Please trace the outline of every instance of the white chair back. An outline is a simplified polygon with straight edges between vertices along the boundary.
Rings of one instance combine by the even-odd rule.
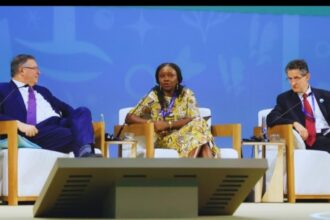
[[[261,110],[258,112],[258,126],[261,126],[262,124],[262,118],[265,117],[271,112],[272,108],[269,108]]]
[[[119,110],[119,125],[121,125],[125,123],[125,120],[126,116],[128,113],[133,107],[126,107]]]
[[[207,108],[201,108],[203,107],[199,108],[201,118],[202,117],[211,116],[211,109]],[[212,123],[211,124],[212,120],[211,119],[213,118],[209,118],[207,121],[208,126],[210,127]]]

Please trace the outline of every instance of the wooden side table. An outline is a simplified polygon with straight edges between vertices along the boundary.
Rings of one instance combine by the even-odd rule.
[[[264,194],[262,194],[263,188],[263,177],[258,181],[255,187],[255,202],[283,202],[284,198],[283,193],[283,168],[284,170],[283,164],[284,158],[283,156],[285,144],[284,142],[242,142],[242,147],[248,145],[253,146],[255,158],[258,158],[258,149],[261,145],[262,149],[262,158],[266,158],[266,150],[267,146],[277,146],[277,154],[274,169],[268,186]]]
[[[131,158],[135,158],[137,155],[137,141],[133,140],[129,141],[130,140],[121,140],[117,141],[117,140],[115,141],[105,141],[106,145],[106,146],[111,145],[118,145],[118,157],[122,157],[122,145],[125,144],[130,144],[131,146],[131,151],[130,156]],[[110,154],[109,152],[109,156],[110,158]]]

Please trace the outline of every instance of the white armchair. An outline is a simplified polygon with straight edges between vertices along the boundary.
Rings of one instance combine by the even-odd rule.
[[[165,149],[154,147],[154,132],[153,123],[147,123],[145,124],[138,124],[126,125],[123,130],[122,134],[128,131],[135,133],[135,138],[138,142],[137,151],[137,156],[142,157],[153,158],[151,157],[160,158],[177,158],[178,154],[176,150],[170,149]],[[221,148],[221,158],[239,158],[241,154],[241,125],[239,124],[211,125],[211,118],[207,121],[211,129],[212,134],[216,137],[222,137],[227,136],[232,137],[232,148]],[[119,125],[115,126],[115,134],[117,134],[121,127],[120,125],[124,125],[126,114],[133,108],[131,107],[119,109]],[[128,144],[127,146],[123,145],[122,150],[122,157],[129,157],[131,148]],[[211,110],[208,108],[199,108],[202,117],[211,116]]]
[[[330,168],[330,154],[324,151],[306,150],[304,142],[298,133],[293,129],[292,125],[278,125],[268,129],[269,136],[270,135],[275,133],[280,135],[280,137],[284,139],[286,144],[286,171],[284,180],[287,187],[284,187],[284,193],[287,193],[288,202],[294,202],[298,199],[330,199]],[[272,109],[265,109],[258,112],[258,124],[260,127],[262,117],[268,115]]]
[[[0,134],[5,134],[8,138],[8,149],[4,149],[0,150],[0,200],[7,201],[9,205],[17,205],[19,201],[35,201],[37,198],[57,158],[62,157],[73,157],[73,153],[67,154],[43,149],[33,148],[20,148],[18,141],[18,136],[17,121],[0,121]],[[104,138],[105,129],[104,122],[94,122],[93,125],[95,137],[95,143],[97,147],[99,147],[103,155],[105,155],[105,136]]]

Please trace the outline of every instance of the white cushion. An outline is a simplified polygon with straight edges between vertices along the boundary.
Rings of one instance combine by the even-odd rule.
[[[330,194],[330,155],[328,152],[315,150],[294,150],[295,168],[295,188],[296,194]]]
[[[73,157],[73,153],[68,154],[42,149],[20,148],[22,149],[18,149],[18,196],[38,196],[57,158],[62,157]],[[8,166],[7,168],[8,160],[8,150],[1,150],[0,153],[0,195],[4,196],[8,196]]]
[[[238,153],[235,149],[231,148],[221,148],[220,150],[221,158],[226,159],[226,158],[229,159],[229,158],[233,159],[238,158]]]
[[[294,148],[297,149],[306,149],[306,146],[302,138],[299,134],[295,129],[293,129],[294,141]]]
[[[323,151],[311,150],[299,149],[294,150],[295,186],[295,191],[297,195],[311,195],[330,194],[330,169],[326,169],[330,166],[330,153]],[[270,178],[273,172],[276,160],[277,150],[273,149],[268,149],[266,155],[267,155],[268,167],[269,167],[266,173],[266,189],[269,184]],[[286,162],[284,154],[283,167],[283,173],[284,177],[283,179],[284,193],[287,193],[286,168]],[[316,172],[321,170],[323,172]]]
[[[156,148],[155,151],[155,158],[178,158],[179,156],[176,150],[170,149],[164,149]],[[225,159],[229,159],[229,158],[233,159],[238,158],[238,154],[237,151],[231,148],[221,148],[221,158]],[[125,149],[123,145],[122,157],[126,158],[130,157],[131,151],[131,150],[130,146],[125,147]],[[138,158],[142,158],[145,157],[145,149],[143,148],[138,148],[137,151],[137,156]]]
[[[162,149],[156,148],[155,151],[155,158],[178,158],[179,156],[178,152],[176,150],[170,149]]]

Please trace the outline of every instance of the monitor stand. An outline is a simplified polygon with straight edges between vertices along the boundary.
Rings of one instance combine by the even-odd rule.
[[[116,218],[193,218],[198,217],[198,186],[195,179],[189,180],[160,180],[128,180],[120,181],[114,188],[114,193],[110,193],[110,196],[106,199],[104,210],[106,210],[105,216],[113,216]]]

